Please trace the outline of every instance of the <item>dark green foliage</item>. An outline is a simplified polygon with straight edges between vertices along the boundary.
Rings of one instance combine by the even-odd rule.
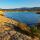
[[[37,26],[33,25],[30,27],[31,34],[30,32],[30,36],[35,37],[35,36],[38,37],[40,36],[40,31]]]

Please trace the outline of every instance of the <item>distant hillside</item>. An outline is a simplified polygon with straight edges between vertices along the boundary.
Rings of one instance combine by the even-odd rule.
[[[23,7],[25,8],[17,8],[13,10],[22,10],[33,11],[40,11],[40,7],[37,7],[29,8]]]
[[[35,7],[31,8],[23,7],[24,8],[20,8],[8,9],[0,9],[1,12],[1,10],[4,11],[40,11],[40,7]]]

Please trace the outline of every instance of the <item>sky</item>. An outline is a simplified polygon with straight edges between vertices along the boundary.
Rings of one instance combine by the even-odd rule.
[[[40,7],[40,0],[0,0],[0,8],[6,9],[11,8],[15,8],[26,7]]]

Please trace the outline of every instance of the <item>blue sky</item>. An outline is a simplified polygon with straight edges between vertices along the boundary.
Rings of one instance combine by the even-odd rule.
[[[0,0],[0,8],[15,8],[26,7],[40,7],[40,0]]]

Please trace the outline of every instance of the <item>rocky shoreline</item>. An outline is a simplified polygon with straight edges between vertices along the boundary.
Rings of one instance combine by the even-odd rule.
[[[27,27],[27,30],[30,30],[28,29],[28,26],[25,26],[25,25],[23,26],[23,24],[21,24],[19,25],[20,29],[14,26],[14,24],[17,26],[18,25],[16,21],[13,22],[13,20],[11,20],[11,19],[4,17],[4,16],[0,15],[0,40],[40,40],[38,37],[35,37],[33,38],[31,36],[28,36],[27,34],[25,34],[27,32],[25,29],[26,29],[26,27]],[[25,30],[26,32],[22,31],[22,30]],[[17,29],[15,30],[15,29]],[[14,22],[15,22],[15,23]],[[13,24],[12,23],[13,23]],[[16,24],[15,23],[16,23]],[[21,29],[22,29],[22,30]]]

